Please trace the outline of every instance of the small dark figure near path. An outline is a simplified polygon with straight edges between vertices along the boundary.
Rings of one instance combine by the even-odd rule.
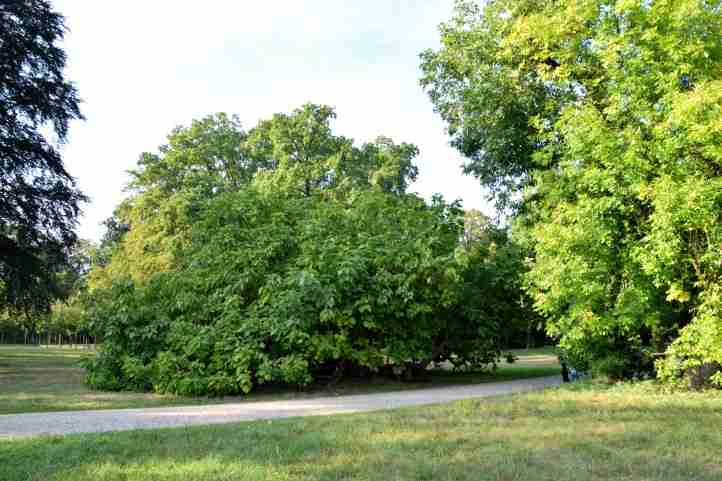
[[[561,362],[560,360],[561,366],[561,373],[563,382],[567,383],[570,382],[569,371],[567,367],[566,362],[562,360]]]

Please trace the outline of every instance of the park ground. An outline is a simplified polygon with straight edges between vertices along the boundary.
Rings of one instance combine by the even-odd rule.
[[[77,410],[132,408],[207,404],[225,402],[254,401],[311,397],[413,389],[458,384],[470,384],[547,376],[559,373],[558,363],[551,348],[513,351],[519,359],[512,364],[502,363],[494,373],[456,373],[440,370],[431,372],[430,379],[420,382],[404,382],[381,378],[368,381],[347,381],[330,385],[316,385],[302,391],[273,387],[261,389],[248,396],[219,398],[170,396],[149,393],[101,392],[88,389],[83,383],[83,370],[79,365],[80,357],[92,355],[92,351],[71,348],[24,346],[0,346],[0,414]]]
[[[664,393],[652,382],[610,385],[590,381],[536,392],[369,413],[152,430],[0,440],[0,480],[27,481],[126,481],[321,480],[567,480],[571,481],[618,480],[677,481],[686,480],[722,480],[722,399],[718,393]],[[0,413],[77,409],[135,407],[221,402],[217,399],[171,397],[146,394],[92,392],[83,387],[78,350],[0,346]],[[519,352],[516,364],[502,365],[494,375],[436,373],[428,383],[400,383],[386,380],[312,388],[307,392],[262,392],[248,397],[249,401],[324,395],[332,391],[344,394],[513,379],[559,373],[551,349]]]
[[[27,481],[99,481],[122,480],[132,481],[317,480],[551,480],[588,481],[596,480],[707,481],[722,479],[722,399],[715,393],[664,394],[652,383],[610,385],[583,383],[531,393],[369,413],[181,428],[0,441],[0,480]]]

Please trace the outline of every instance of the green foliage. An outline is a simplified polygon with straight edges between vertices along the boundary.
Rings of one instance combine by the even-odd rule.
[[[707,387],[722,387],[722,316],[719,287],[704,292],[704,300],[694,320],[686,327],[682,331],[680,335],[668,348],[666,357],[657,362],[658,376],[669,385],[676,388],[690,388],[699,389]]]
[[[78,189],[72,176],[66,171],[56,144],[65,141],[70,120],[82,118],[77,90],[64,76],[66,56],[60,45],[66,32],[64,18],[53,10],[49,2],[42,0],[3,2],[0,11],[0,143],[0,269],[0,310],[12,310],[16,314],[26,316],[46,313],[52,301],[58,297],[57,277],[68,261],[68,253],[78,238],[74,232],[80,212],[79,204],[87,200]]]
[[[119,205],[113,217],[106,222],[108,233],[98,251],[97,268],[90,275],[90,287],[108,287],[117,277],[128,276],[140,283],[146,282],[153,274],[174,268],[175,251],[188,242],[183,227],[189,225],[187,202],[191,196],[213,197],[224,192],[234,192],[252,185],[259,190],[269,192],[283,192],[289,196],[308,196],[322,193],[327,196],[345,197],[355,190],[374,190],[396,194],[404,193],[408,184],[416,178],[417,169],[412,162],[418,152],[416,147],[407,143],[395,144],[391,139],[380,137],[374,142],[355,147],[352,140],[332,134],[331,127],[335,114],[331,107],[307,104],[290,114],[276,114],[271,119],[262,121],[247,134],[235,118],[220,113],[194,122],[188,127],[178,127],[169,134],[167,144],[161,146],[158,153],[143,153],[138,168],[131,171],[132,179],[129,188],[135,194]]]
[[[404,143],[397,145],[389,138],[380,137],[373,142],[356,147],[352,140],[332,133],[331,121],[337,117],[332,107],[307,104],[289,114],[275,114],[271,119],[262,121],[250,131],[244,147],[251,157],[267,166],[254,181],[262,189],[299,194],[306,196],[322,191],[344,195],[354,189],[375,189],[398,194],[405,192],[409,183],[415,180],[418,172],[413,160],[419,152],[414,145]]]
[[[544,341],[542,318],[532,310],[533,300],[523,291],[523,274],[527,270],[524,262],[527,251],[509,235],[508,229],[496,226],[477,211],[467,211],[465,217],[465,225],[462,244],[468,268],[465,272],[462,286],[463,308],[469,316],[491,320],[487,331],[482,335],[487,338],[496,338],[498,344],[506,348],[525,347],[539,338]],[[460,338],[467,336],[474,337],[475,333],[468,332],[463,326],[459,326],[454,330]]]
[[[187,395],[240,393],[266,383],[306,385],[315,380],[382,371],[410,376],[434,362],[451,362],[460,369],[487,368],[498,362],[507,320],[525,317],[518,304],[522,253],[503,231],[485,223],[460,243],[464,225],[463,210],[436,197],[430,204],[404,191],[416,175],[416,147],[383,138],[357,148],[351,140],[333,135],[329,122],[336,116],[331,108],[308,104],[289,115],[277,114],[245,134],[224,116],[215,116],[174,131],[159,156],[144,156],[132,182],[136,193],[123,203],[109,225],[116,231],[102,249],[109,261],[96,264],[91,276],[88,312],[91,328],[102,340],[98,356],[87,364],[89,386],[105,389],[146,389]],[[214,149],[231,136],[240,142],[240,149]],[[208,167],[207,156],[217,165],[235,169],[258,166],[242,173]],[[227,183],[230,178],[244,179],[239,185]]]
[[[610,353],[603,357],[597,358],[591,363],[590,374],[596,378],[606,378],[611,381],[615,381],[623,379],[626,377],[628,368],[628,359],[624,356],[618,353]]]
[[[474,2],[458,2],[456,16],[442,27],[442,48],[422,54],[423,81],[442,116],[448,121],[454,144],[470,158],[466,169],[503,196],[518,198],[516,231],[535,252],[527,279],[538,310],[549,318],[548,331],[583,364],[603,364],[612,371],[634,372],[646,350],[669,350],[666,363],[659,364],[667,381],[693,367],[719,361],[719,320],[717,303],[722,261],[720,116],[722,105],[722,17],[718,2],[680,1],[557,1],[495,0],[480,7]]]
[[[130,171],[132,179],[129,187],[134,190],[141,191],[156,189],[168,194],[187,189],[200,190],[208,194],[220,189],[235,189],[248,183],[259,169],[267,167],[264,162],[259,162],[247,155],[241,145],[247,137],[237,118],[221,113],[193,121],[189,127],[177,127],[168,135],[168,143],[160,147],[159,153],[144,152],[140,157],[137,168]]]
[[[458,209],[438,202],[430,207],[416,197],[361,190],[344,202],[316,197],[294,198],[247,189],[190,202],[187,209],[195,212],[187,227],[190,243],[179,252],[176,266],[141,285],[127,278],[116,280],[108,290],[95,290],[92,327],[104,337],[98,357],[87,365],[91,386],[108,389],[149,387],[162,392],[189,394],[249,392],[255,385],[272,382],[304,385],[325,372],[355,367],[376,371],[389,362],[405,367],[449,360],[460,366],[484,366],[495,362],[498,356],[494,325],[501,320],[470,308],[459,285],[469,274],[468,259],[456,251],[461,224]]]
[[[82,330],[84,326],[85,316],[85,310],[80,296],[76,296],[64,302],[60,302],[56,303],[52,306],[49,318],[49,322],[51,330],[59,331],[67,335],[71,335]]]

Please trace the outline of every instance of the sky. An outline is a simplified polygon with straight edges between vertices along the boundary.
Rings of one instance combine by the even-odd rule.
[[[476,208],[492,214],[477,180],[461,173],[462,158],[450,145],[443,123],[419,84],[419,52],[439,45],[438,25],[451,16],[453,0],[247,0],[241,1],[219,0],[127,0],[123,2],[76,0],[52,0],[53,7],[65,16],[69,33],[63,44],[69,59],[65,76],[78,87],[86,120],[73,122],[63,153],[67,168],[91,202],[85,205],[79,231],[81,237],[96,240],[103,234],[102,223],[126,194],[127,170],[133,168],[141,152],[156,151],[172,128],[218,111],[238,115],[246,130],[277,112],[289,112],[307,102],[331,105],[337,110],[334,132],[365,143],[381,135],[419,146],[419,178],[410,189],[427,198],[439,192],[448,200],[461,199],[465,208]]]

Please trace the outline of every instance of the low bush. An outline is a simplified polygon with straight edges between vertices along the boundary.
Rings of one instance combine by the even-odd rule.
[[[674,389],[693,389],[697,390],[711,387],[722,388],[722,316],[722,311],[719,293],[720,287],[706,295],[704,302],[693,321],[682,329],[679,336],[669,347],[664,358],[660,359],[656,364],[657,369],[660,379]]]
[[[463,222],[460,209],[436,200],[431,206],[415,196],[366,191],[343,200],[315,196],[300,198],[245,189],[206,200],[199,198],[187,202],[184,215],[187,242],[174,253],[173,267],[141,283],[125,278],[115,279],[109,288],[95,290],[90,311],[94,330],[103,341],[96,359],[87,363],[88,384],[99,389],[146,389],[181,394],[230,394],[249,391],[255,386],[266,383],[305,385],[331,372],[336,376],[349,372],[374,372],[389,364],[400,376],[433,362],[449,361],[460,368],[480,368],[495,364],[500,357],[500,302],[481,292],[480,284],[500,289],[502,279],[483,281],[492,269],[489,248],[460,249],[459,238]]]

